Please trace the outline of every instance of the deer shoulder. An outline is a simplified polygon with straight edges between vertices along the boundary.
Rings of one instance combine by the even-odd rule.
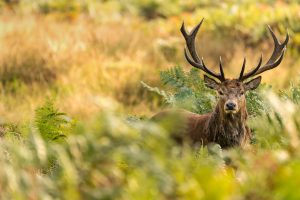
[[[207,137],[203,131],[201,129],[208,126],[207,122],[211,115],[211,113],[206,113],[208,114],[201,115],[181,109],[169,109],[157,113],[151,118],[153,121],[160,122],[167,121],[172,124],[172,128],[171,129],[172,133],[172,137],[176,139],[177,142],[182,143],[184,139],[185,140],[189,140],[194,143],[207,144]]]

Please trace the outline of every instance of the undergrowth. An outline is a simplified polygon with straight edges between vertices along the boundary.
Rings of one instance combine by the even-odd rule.
[[[107,110],[103,111],[92,121],[88,123],[79,122],[70,130],[66,132],[64,127],[68,121],[63,118],[64,114],[58,112],[53,103],[48,100],[42,107],[37,109],[35,122],[38,132],[31,129],[28,139],[24,138],[21,142],[1,140],[0,149],[3,155],[0,159],[1,166],[0,171],[1,199],[28,199],[32,198],[43,199],[207,199],[280,199],[296,199],[300,197],[297,191],[299,177],[299,143],[294,144],[295,140],[299,140],[299,127],[295,125],[300,121],[297,114],[298,106],[293,103],[295,110],[285,111],[278,109],[274,103],[278,101],[285,105],[288,101],[276,95],[270,98],[270,114],[263,113],[253,116],[254,122],[251,126],[256,128],[257,140],[249,149],[242,150],[238,148],[223,151],[218,145],[194,149],[188,145],[178,146],[170,139],[169,134],[172,127],[154,123],[146,120],[129,120],[126,116]],[[193,85],[179,68],[162,73],[163,81],[168,83],[169,75],[177,72],[179,77],[177,88],[185,87],[189,88]],[[213,95],[210,90],[194,90],[190,91],[199,92],[198,97]],[[49,142],[59,136],[66,135],[70,131],[64,143]],[[282,121],[281,125],[272,113],[276,113]],[[165,93],[174,95],[176,88]],[[287,120],[292,123],[286,125]]]

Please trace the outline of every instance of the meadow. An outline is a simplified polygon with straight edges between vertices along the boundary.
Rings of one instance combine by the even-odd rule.
[[[300,199],[298,189],[300,185],[300,82],[299,77],[300,51],[300,2],[296,0],[283,1],[279,0],[227,0],[223,1],[193,0],[182,1],[160,0],[39,0],[1,0],[0,5],[0,144],[0,199],[179,199]],[[200,55],[204,57],[207,64],[216,68],[221,55],[227,76],[237,77],[245,55],[248,69],[255,65],[261,53],[265,61],[271,53],[273,44],[266,25],[271,26],[282,42],[287,31],[291,37],[286,54],[280,66],[263,74],[263,84],[256,90],[247,94],[247,106],[250,116],[249,125],[255,134],[250,149],[233,148],[225,151],[218,145],[194,148],[187,144],[179,146],[169,137],[177,122],[171,121],[156,123],[149,120],[155,113],[167,108],[182,108],[198,113],[211,112],[217,100],[216,93],[203,86],[203,73],[189,66],[184,57],[184,40],[179,30],[183,21],[190,29],[202,19],[206,18],[197,38]]]

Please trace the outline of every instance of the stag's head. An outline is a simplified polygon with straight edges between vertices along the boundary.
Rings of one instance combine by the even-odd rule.
[[[278,66],[281,62],[283,58],[289,38],[288,33],[284,42],[280,43],[274,33],[268,25],[268,27],[274,42],[274,49],[272,54],[268,61],[262,66],[262,55],[260,58],[257,66],[248,72],[244,74],[246,63],[246,59],[245,57],[243,63],[239,77],[234,79],[229,79],[225,78],[225,77],[221,60],[221,57],[219,65],[220,73],[217,73],[207,68],[202,58],[200,59],[196,51],[195,42],[195,38],[198,31],[201,26],[203,18],[200,23],[189,33],[187,32],[183,22],[181,29],[182,34],[185,39],[187,48],[185,48],[185,56],[188,62],[193,66],[203,71],[211,77],[204,75],[204,81],[206,86],[217,91],[220,98],[219,104],[225,113],[233,114],[238,113],[241,109],[245,109],[245,102],[246,104],[245,94],[247,91],[256,89],[259,85],[261,81],[261,76],[258,75],[268,70],[270,70]]]

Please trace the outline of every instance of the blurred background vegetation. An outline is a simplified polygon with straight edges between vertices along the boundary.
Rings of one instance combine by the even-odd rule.
[[[0,114],[0,152],[0,199],[300,199],[298,189],[300,185],[300,143],[300,84],[299,80],[300,22],[300,0],[241,0],[200,0],[51,0],[0,0]],[[227,76],[236,77],[246,55],[248,69],[255,65],[262,52],[266,61],[272,50],[273,42],[267,30],[267,23],[282,40],[288,30],[291,38],[282,65],[262,75],[264,84],[257,90],[247,95],[247,105],[250,116],[249,124],[255,135],[252,146],[248,150],[234,149],[223,151],[217,145],[207,148],[177,147],[169,137],[172,127],[172,122],[157,124],[148,120],[154,113],[167,107],[179,107],[198,113],[205,113],[212,110],[217,99],[214,92],[204,87],[201,73],[188,65],[183,56],[184,41],[179,30],[183,20],[191,30],[204,16],[205,20],[197,37],[200,55],[204,57],[208,66],[217,68],[218,57],[222,56]]]

